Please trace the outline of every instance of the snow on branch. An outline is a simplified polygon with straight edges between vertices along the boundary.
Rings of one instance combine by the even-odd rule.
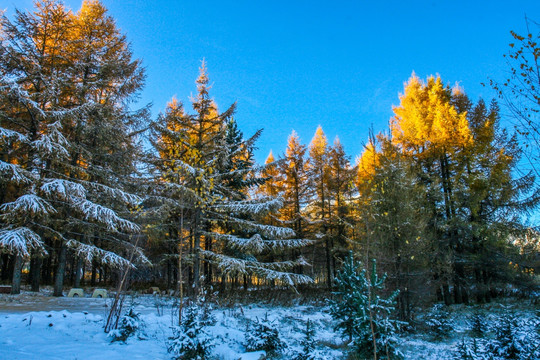
[[[234,217],[230,216],[222,215],[223,220],[230,224],[248,231],[259,233],[267,238],[275,238],[279,239],[290,238],[296,235],[293,229],[288,228],[269,225],[259,224],[255,222]]]
[[[288,286],[293,286],[297,284],[303,284],[312,283],[313,279],[308,276],[286,272],[286,270],[291,269],[295,266],[302,265],[310,265],[301,257],[296,261],[288,261],[282,262],[264,263],[253,260],[248,260],[236,258],[221,254],[219,254],[209,251],[202,251],[201,255],[209,261],[215,264],[223,273],[242,274],[252,273],[269,280],[277,280]]]
[[[65,200],[73,198],[84,198],[86,195],[86,191],[83,186],[77,183],[68,180],[58,179],[47,179],[45,183],[41,187],[41,189],[45,194],[50,195],[54,194],[58,195],[61,199]]]
[[[86,220],[96,221],[97,222],[105,225],[109,230],[116,231],[122,230],[133,233],[139,232],[140,230],[139,226],[129,221],[119,217],[113,210],[82,198],[81,200],[75,203],[75,204],[84,215]]]
[[[2,174],[3,180],[12,181],[19,184],[24,183],[30,183],[31,181],[32,174],[15,164],[11,164],[0,160],[0,174]]]
[[[124,191],[119,189],[114,188],[101,184],[94,182],[82,182],[90,188],[97,190],[104,193],[113,198],[121,201],[132,206],[137,205],[142,202],[142,198],[138,196]]]
[[[47,125],[48,133],[41,135],[41,138],[32,142],[31,145],[39,152],[49,156],[53,155],[60,158],[68,158],[69,154],[66,148],[69,144],[67,140],[63,135],[61,131],[62,127],[59,121]]]
[[[47,201],[40,197],[36,195],[32,194],[27,194],[21,196],[13,202],[7,203],[0,206],[0,211],[6,214],[2,215],[5,217],[7,213],[15,213],[20,214],[29,213],[32,215],[45,215],[49,214],[56,213],[56,211]]]
[[[45,117],[45,112],[41,108],[38,103],[30,99],[30,94],[17,82],[18,78],[11,76],[4,76],[0,78],[0,87],[3,91],[7,90],[7,94],[9,94],[15,98],[19,102],[26,105],[29,108],[39,113],[43,117]]]
[[[216,240],[220,240],[228,242],[233,247],[245,252],[250,252],[254,254],[259,254],[266,250],[275,249],[283,250],[284,249],[290,249],[302,247],[312,243],[312,240],[302,239],[272,240],[268,240],[264,239],[258,234],[253,235],[251,238],[243,238],[229,234],[223,234],[212,232],[203,232],[203,235],[209,236]]]
[[[263,268],[259,268],[254,271],[255,274],[268,280],[272,280],[280,282],[285,285],[293,287],[300,284],[309,284],[313,283],[313,279],[306,275],[284,272],[277,271]]]
[[[82,257],[88,264],[95,260],[112,267],[121,269],[127,267],[132,268],[136,268],[131,262],[124,258],[118,255],[113,252],[104,250],[93,245],[86,244],[79,242],[75,240],[69,240],[66,245],[74,251],[76,255]]]
[[[4,229],[0,230],[0,248],[10,253],[26,257],[30,255],[31,250],[37,250],[43,254],[47,254],[40,236],[31,230],[25,227],[20,227],[13,229]]]
[[[256,234],[250,238],[241,238],[233,235],[227,234],[212,233],[206,232],[202,233],[217,240],[224,240],[232,246],[244,252],[249,252],[257,254],[262,252],[265,250],[266,246],[264,241],[259,234]]]
[[[215,206],[215,210],[216,209],[224,210],[231,213],[251,214],[258,215],[263,215],[268,213],[279,209],[283,206],[283,202],[281,198],[277,197],[278,198],[266,198],[254,200],[239,201],[222,204]]]
[[[23,142],[28,138],[24,135],[16,131],[11,130],[0,127],[0,138],[16,139],[14,140],[19,141]]]

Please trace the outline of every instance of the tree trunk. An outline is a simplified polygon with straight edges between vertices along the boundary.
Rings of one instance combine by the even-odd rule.
[[[328,237],[329,236],[325,236],[325,248],[327,277],[327,285],[330,290],[332,287],[332,275],[331,262],[330,241]]]
[[[83,261],[81,257],[77,257],[77,261],[75,269],[75,273],[74,286],[75,288],[79,288],[81,284],[81,280],[83,273],[82,274]]]
[[[38,257],[34,258],[34,261],[31,267],[31,291],[35,292],[39,292],[40,285],[41,269],[43,261],[42,257]]]
[[[20,294],[21,283],[22,277],[22,269],[24,264],[23,257],[16,254],[13,271],[12,285],[11,294]]]
[[[61,246],[58,259],[58,264],[56,272],[54,288],[53,296],[58,297],[63,296],[63,292],[64,278],[66,263],[66,246],[62,242]]]
[[[97,272],[96,265],[93,261],[92,263],[91,280],[90,286],[95,286],[96,284],[96,278]]]

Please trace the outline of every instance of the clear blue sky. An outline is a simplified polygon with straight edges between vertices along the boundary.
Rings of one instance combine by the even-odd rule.
[[[413,71],[422,78],[439,73],[445,82],[452,84],[459,82],[472,99],[480,96],[488,100],[494,96],[493,90],[480,86],[490,76],[502,80],[506,70],[503,54],[507,52],[511,29],[523,32],[525,15],[540,22],[540,1],[381,1],[280,1],[132,0],[102,0],[130,42],[135,56],[142,59],[147,70],[147,84],[141,96],[142,103],[152,102],[154,118],[174,95],[188,106],[190,94],[195,93],[195,81],[202,58],[206,59],[213,88],[211,93],[221,109],[238,102],[237,120],[246,137],[259,128],[264,128],[257,155],[258,161],[263,161],[271,148],[276,155],[284,152],[288,135],[295,129],[304,143],[309,143],[318,125],[322,125],[331,143],[337,134],[353,159],[361,153],[371,125],[376,132],[386,130],[393,106],[399,103],[398,95]],[[32,9],[32,0],[0,0],[0,8],[8,8],[8,17],[14,8]],[[76,11],[80,6],[81,0],[66,0],[65,4]]]

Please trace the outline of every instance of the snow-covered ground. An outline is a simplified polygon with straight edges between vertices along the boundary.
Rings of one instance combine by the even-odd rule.
[[[168,343],[177,314],[171,298],[142,295],[127,298],[125,308],[133,307],[144,323],[144,330],[137,336],[129,338],[126,343],[112,341],[103,329],[111,299],[71,298],[55,298],[42,294],[25,293],[17,296],[0,295],[0,359],[168,359],[172,356],[167,351]],[[307,305],[287,307],[257,304],[216,307],[211,311],[216,323],[207,329],[216,344],[212,351],[214,358],[223,360],[260,359],[265,352],[247,352],[244,345],[247,327],[251,320],[267,318],[279,329],[279,335],[287,347],[283,352],[283,358],[289,359],[302,348],[300,343],[304,337],[303,333],[308,319],[312,322],[316,331],[315,336],[317,349],[322,359],[342,359],[346,349],[344,341],[334,329],[335,324],[324,306],[311,306]],[[481,311],[489,322],[490,318],[510,312],[517,313],[523,318],[534,317],[534,306],[522,303],[504,305],[494,304],[480,309],[472,307],[459,306],[449,308],[449,323],[453,330],[448,338],[436,340],[427,332],[418,332],[400,337],[400,348],[406,359],[454,359],[457,344],[470,333],[472,313]],[[426,313],[425,318],[432,316]]]

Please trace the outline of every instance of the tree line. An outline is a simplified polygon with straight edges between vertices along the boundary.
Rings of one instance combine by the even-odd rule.
[[[128,42],[100,1],[86,0],[78,12],[69,11],[59,0],[37,0],[33,12],[16,11],[13,21],[1,16],[0,75],[0,228],[0,278],[12,284],[12,293],[19,293],[23,270],[34,292],[42,283],[54,284],[54,294],[60,297],[66,279],[77,288],[89,273],[91,284],[117,281],[121,269],[131,269],[132,281],[151,281],[197,293],[205,285],[225,290],[286,287],[332,289],[337,271],[350,251],[365,264],[376,258],[380,269],[388,274],[389,291],[399,290],[398,307],[402,318],[409,318],[412,307],[421,302],[438,300],[447,303],[488,302],[509,284],[531,286],[538,260],[538,236],[524,220],[536,209],[540,197],[533,173],[518,174],[521,151],[518,137],[501,127],[498,102],[472,101],[460,87],[448,87],[439,76],[422,80],[413,74],[405,86],[387,130],[370,137],[361,156],[353,163],[337,137],[331,146],[320,125],[309,145],[303,145],[295,131],[289,136],[286,152],[276,158],[270,153],[264,165],[255,163],[254,153],[261,130],[246,138],[234,118],[236,103],[221,112],[209,93],[209,79],[204,61],[196,82],[197,92],[189,108],[173,98],[157,119],[151,120],[148,108],[131,109],[146,77],[140,61],[134,59]]]

